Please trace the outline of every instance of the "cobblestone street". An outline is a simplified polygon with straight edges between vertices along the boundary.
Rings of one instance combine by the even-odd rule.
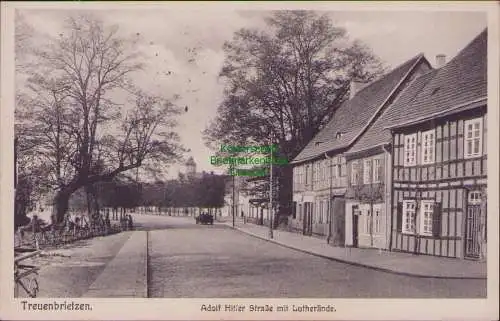
[[[170,298],[179,297],[306,297],[323,298],[327,297],[358,298],[443,298],[484,297],[486,293],[486,280],[469,280],[425,279],[395,275],[331,261],[289,249],[243,234],[223,225],[195,225],[193,218],[181,218],[150,216],[136,216],[136,220],[145,228],[149,230],[149,296]],[[156,226],[166,227],[161,230],[155,230]]]

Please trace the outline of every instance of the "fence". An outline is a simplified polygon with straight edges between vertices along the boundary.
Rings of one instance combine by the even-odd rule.
[[[108,215],[106,218],[100,216],[96,221],[91,224],[84,222],[83,218],[74,222],[67,221],[61,226],[45,224],[39,221],[35,214],[29,226],[19,230],[16,234],[14,243],[15,247],[29,247],[39,249],[58,246],[71,243],[76,241],[90,238],[118,233],[124,231],[134,229],[131,215],[124,215],[114,220],[110,220]],[[83,222],[86,224],[81,224]]]

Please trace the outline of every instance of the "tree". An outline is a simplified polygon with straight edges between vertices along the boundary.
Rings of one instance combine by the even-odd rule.
[[[279,146],[278,156],[292,160],[333,116],[336,109],[346,100],[351,79],[370,81],[383,71],[378,60],[367,47],[358,42],[345,45],[347,39],[344,29],[334,26],[327,15],[322,15],[309,11],[278,11],[266,19],[266,32],[253,29],[242,29],[235,33],[233,39],[224,45],[226,58],[220,74],[226,85],[223,102],[218,106],[218,115],[205,131],[208,146],[216,150],[215,144],[239,143],[244,144],[267,142],[270,136],[274,136]],[[277,166],[274,172],[279,182],[279,215],[288,215],[290,211],[292,188],[292,169],[290,165]]]
[[[174,118],[181,110],[167,98],[151,95],[136,87],[132,81],[133,75],[142,69],[140,57],[133,47],[138,41],[120,37],[116,26],[108,28],[100,21],[89,16],[68,17],[64,30],[46,46],[41,48],[31,48],[36,61],[26,68],[29,77],[25,92],[18,92],[17,119],[19,123],[19,135],[33,148],[29,151],[36,160],[35,165],[49,164],[45,169],[48,182],[56,192],[54,217],[61,223],[68,208],[68,200],[75,191],[83,187],[90,193],[94,183],[112,179],[118,174],[140,167],[150,170],[155,170],[177,159],[182,148],[178,143],[179,138],[174,130],[176,125]],[[118,103],[118,97],[126,97],[126,102]]]

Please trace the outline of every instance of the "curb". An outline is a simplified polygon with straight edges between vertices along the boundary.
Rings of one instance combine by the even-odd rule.
[[[301,252],[334,261],[351,265],[370,269],[391,274],[413,277],[417,278],[446,279],[459,279],[482,280],[487,280],[487,277],[454,276],[444,276],[426,275],[407,272],[403,272],[385,268],[375,266],[351,261],[325,255],[321,254],[311,251],[291,246],[276,240],[267,238],[247,231],[242,230],[241,228],[235,227],[228,225],[231,228],[240,232],[248,235],[265,241],[270,242],[283,247]]]

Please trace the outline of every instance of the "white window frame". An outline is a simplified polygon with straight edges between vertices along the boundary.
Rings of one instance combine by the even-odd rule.
[[[482,156],[483,134],[483,127],[482,118],[476,118],[469,120],[465,121],[464,128],[464,158],[472,158]],[[478,152],[474,153],[474,142],[476,139],[479,140]],[[476,137],[474,133],[476,129],[474,128],[476,124],[479,124],[479,135]],[[472,125],[471,137],[469,139],[469,128],[468,130],[469,125]],[[471,150],[468,150],[468,143],[471,142]]]
[[[433,219],[435,202],[434,201],[426,200],[422,200],[420,206],[420,223],[419,234],[421,235],[428,236],[432,236],[433,234]],[[427,226],[429,226],[428,230],[425,230],[425,225],[427,219]],[[427,207],[427,206],[430,206],[430,212]]]
[[[435,129],[433,129],[426,131],[422,132],[421,139],[421,164],[431,164],[435,163],[435,154],[436,138]],[[424,159],[426,155],[426,151],[427,153],[427,159]],[[426,143],[430,143],[427,145],[426,147]],[[432,136],[432,140],[430,139]]]
[[[404,138],[404,166],[410,167],[411,166],[416,166],[417,164],[417,133],[413,133],[415,134],[405,135]],[[407,154],[413,152],[413,158],[408,159]],[[414,145],[412,147],[411,144],[412,139],[414,141]]]
[[[481,196],[481,191],[470,191],[468,194],[468,204],[471,205],[477,205],[481,204],[481,200],[482,194]]]
[[[372,163],[371,159],[365,159],[363,162],[363,184],[369,184],[371,183],[371,179],[372,173],[371,174],[372,167],[371,169]]]
[[[416,215],[417,217],[416,209],[416,205],[417,205],[415,200],[404,200],[402,204],[403,208],[402,219],[402,232],[405,234],[415,234],[416,232],[416,226],[417,220]],[[409,204],[413,204],[413,229],[409,229],[406,227],[406,223],[408,219],[409,214],[408,211],[408,206]]]
[[[356,186],[354,185],[358,185],[359,175],[359,166],[360,162],[358,160],[354,160],[351,164],[351,185]]]
[[[373,159],[372,170],[373,175],[372,176],[372,181],[373,183],[377,183],[381,182],[382,171],[381,166],[382,163],[381,158],[378,157]]]

